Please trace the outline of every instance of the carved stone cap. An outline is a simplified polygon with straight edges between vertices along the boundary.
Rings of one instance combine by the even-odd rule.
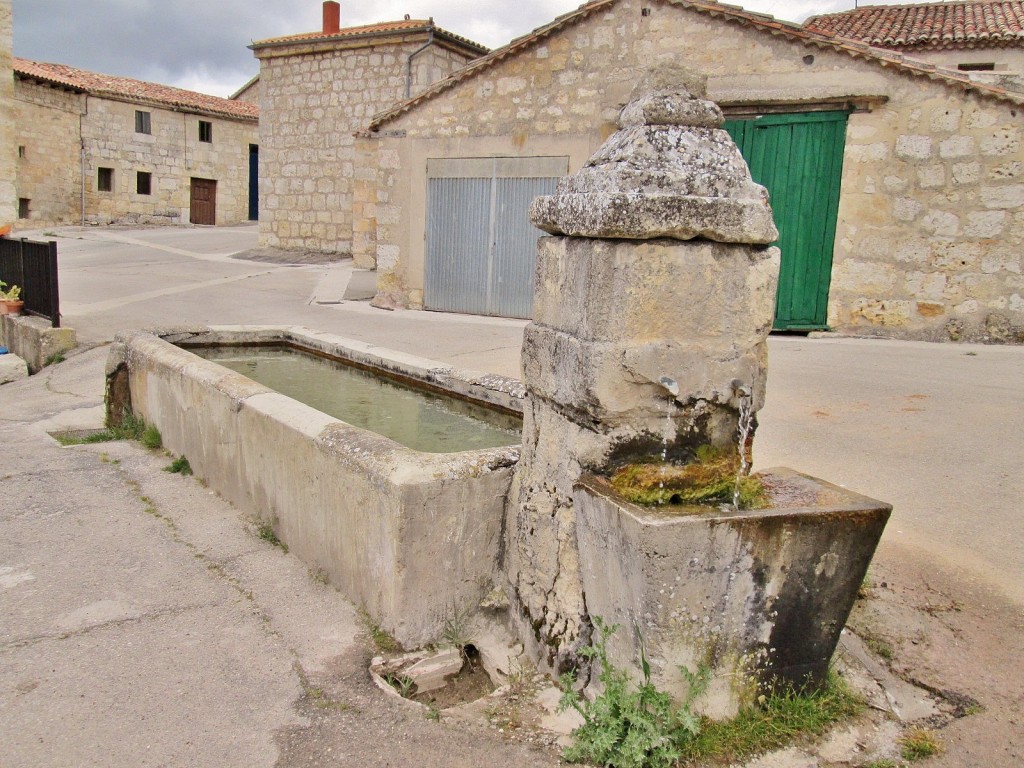
[[[555,195],[535,198],[530,210],[531,223],[548,233],[582,237],[641,239],[668,237],[683,240],[702,238],[724,242],[768,244],[777,239],[766,189],[752,181],[746,164],[729,134],[720,128],[724,119],[718,105],[704,98],[704,79],[680,68],[663,65],[643,77],[619,116],[619,128],[576,174],[560,179]]]

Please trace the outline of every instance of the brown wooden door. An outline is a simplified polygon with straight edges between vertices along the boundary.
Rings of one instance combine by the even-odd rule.
[[[216,190],[217,182],[213,180],[197,178],[191,178],[191,187],[190,221],[194,224],[207,225],[214,225],[216,221]]]

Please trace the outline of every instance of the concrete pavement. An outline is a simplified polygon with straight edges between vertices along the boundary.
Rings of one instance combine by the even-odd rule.
[[[167,460],[128,443],[62,449],[45,433],[59,428],[94,426],[101,420],[103,348],[76,355],[31,379],[0,387],[0,663],[0,765],[273,765],[279,752],[294,755],[294,737],[317,722],[307,706],[310,686],[329,685],[341,659],[361,653],[354,611],[334,591],[316,582],[298,561],[254,536],[244,510],[234,510],[190,480],[160,472]],[[1011,618],[1024,606],[1024,518],[1020,514],[1024,452],[1024,348],[777,336],[771,340],[768,400],[754,447],[757,467],[786,465],[895,504],[880,555],[890,568],[912,557],[1009,601]],[[64,318],[86,344],[101,345],[121,328],[196,323],[298,323],[461,366],[516,376],[523,322],[423,312],[385,311],[337,298],[351,265],[291,266],[234,260],[228,254],[255,246],[255,228],[213,229],[69,229],[59,240]],[[408,734],[390,740],[391,758],[351,752],[340,765],[400,764],[402,753],[427,765],[468,765],[474,745],[396,713],[371,717],[371,727]],[[485,760],[496,765],[550,764],[551,756],[496,744]],[[372,743],[375,738],[354,718],[347,733]],[[348,694],[369,707],[371,693]],[[444,742],[435,756],[425,746]]]

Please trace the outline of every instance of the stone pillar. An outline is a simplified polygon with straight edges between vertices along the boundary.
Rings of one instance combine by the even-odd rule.
[[[644,77],[618,119],[620,127],[577,174],[561,180],[555,195],[536,199],[531,210],[532,223],[554,236],[539,241],[534,319],[525,332],[522,377],[528,392],[522,457],[517,467],[507,517],[506,569],[512,606],[524,641],[541,663],[558,672],[576,663],[578,648],[589,641],[591,622],[580,572],[573,488],[584,472],[604,473],[621,464],[653,459],[685,464],[702,445],[736,450],[741,398],[755,411],[763,404],[767,336],[772,325],[779,252],[768,245],[777,238],[765,189],[754,183],[736,145],[722,128],[722,111],[704,97],[704,82],[681,70],[663,67]]]
[[[17,154],[17,141],[14,120],[14,84],[12,66],[12,44],[13,28],[11,0],[0,0],[0,228],[15,222],[17,214],[16,171]]]

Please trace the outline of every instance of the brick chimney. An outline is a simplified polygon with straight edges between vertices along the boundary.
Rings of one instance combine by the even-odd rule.
[[[340,4],[334,0],[326,0],[323,3],[323,26],[322,30],[324,34],[335,34],[339,32],[340,28]]]

